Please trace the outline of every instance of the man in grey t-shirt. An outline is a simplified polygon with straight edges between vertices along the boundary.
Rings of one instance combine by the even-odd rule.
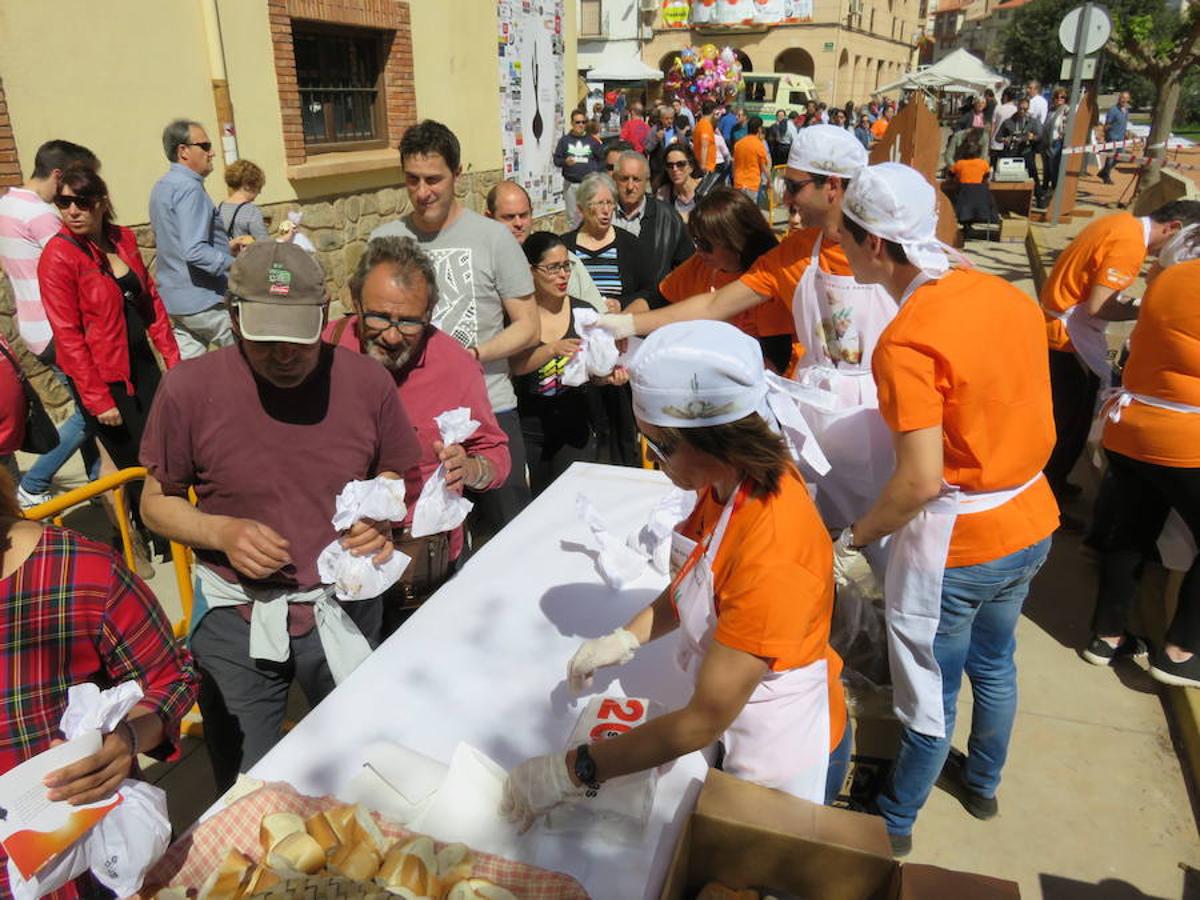
[[[433,324],[456,339],[476,357],[483,367],[489,398],[498,421],[508,437],[513,470],[503,487],[472,497],[489,533],[499,530],[531,500],[525,476],[525,454],[508,361],[511,356],[538,343],[540,327],[530,267],[520,247],[507,228],[464,207],[455,197],[454,186],[461,171],[459,141],[445,125],[426,119],[406,131],[400,145],[406,189],[414,211],[406,217],[378,226],[370,237],[390,236],[413,237],[433,262],[438,282],[439,301],[433,312]]]

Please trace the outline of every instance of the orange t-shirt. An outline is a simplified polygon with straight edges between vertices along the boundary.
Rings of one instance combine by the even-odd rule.
[[[878,390],[880,412],[893,432],[902,433],[935,426],[943,427],[944,481],[970,492],[1001,490],[1021,486],[1042,470],[1056,441],[1042,315],[1023,292],[997,276],[971,271],[954,271],[915,290],[880,337],[871,363]],[[1058,508],[1047,481],[1043,477],[1021,494],[994,510],[957,517],[946,567],[966,566],[992,561],[1030,546],[1052,533],[1058,525]]]
[[[742,275],[740,281],[760,295],[771,297],[785,304],[790,312],[795,291],[803,273],[809,264],[815,242],[821,234],[821,228],[806,228],[792,231],[785,236],[778,247],[762,255],[747,272]],[[826,238],[822,243],[820,254],[821,270],[834,275],[851,275],[852,271],[844,252],[839,243],[832,243]]]
[[[1130,354],[1124,370],[1123,385],[1127,391],[1200,408],[1200,285],[1200,259],[1167,267],[1152,281],[1143,300],[1139,317],[1130,339]],[[1152,464],[1183,468],[1200,468],[1200,414],[1173,411],[1133,401],[1121,411],[1120,422],[1107,422],[1102,445],[1118,453]]]
[[[801,477],[789,468],[776,495],[759,499],[748,495],[731,517],[715,557],[713,574],[717,619],[715,640],[728,647],[766,659],[777,673],[826,660],[829,695],[831,751],[840,741],[845,728],[846,708],[840,680],[842,661],[829,644],[833,606],[832,543]],[[682,534],[695,540],[714,529],[724,508],[711,491],[703,492],[693,515],[681,527]]]
[[[709,117],[705,117],[698,120],[693,131],[693,151],[699,165],[705,171],[712,171],[716,168],[717,155],[714,127]],[[702,154],[702,140],[706,136],[708,143],[707,152]]]
[[[1067,246],[1057,258],[1042,290],[1040,301],[1045,309],[1061,313],[1088,299],[1093,287],[1104,286],[1119,291],[1127,287],[1137,278],[1147,253],[1145,229],[1142,220],[1125,211],[1100,218],[1087,225]],[[1045,318],[1050,349],[1069,351],[1074,349],[1062,322],[1047,313]]]
[[[980,158],[966,158],[957,161],[950,166],[949,171],[955,176],[959,183],[966,184],[982,184],[990,170],[989,162]]]
[[[747,135],[737,141],[733,149],[733,186],[738,189],[744,189],[757,191],[761,185],[763,166],[769,164],[769,155],[764,141],[757,135]]]
[[[887,131],[889,126],[889,120],[881,116],[871,124],[870,130],[873,136],[877,139],[881,139]]]
[[[704,263],[698,254],[694,254],[667,275],[659,285],[660,294],[670,303],[680,302],[693,296],[715,291],[738,279],[738,274],[721,271]],[[730,322],[750,336],[757,338],[785,334],[794,335],[793,318],[788,306],[774,297],[769,297],[766,301],[733,317]]]

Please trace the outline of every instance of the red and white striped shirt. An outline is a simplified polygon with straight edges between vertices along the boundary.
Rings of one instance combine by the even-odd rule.
[[[54,207],[41,199],[35,192],[22,187],[12,187],[0,199],[0,264],[9,278],[14,292],[19,333],[30,350],[35,354],[43,351],[52,339],[52,331],[41,300],[37,274],[38,263],[43,247],[63,226]]]

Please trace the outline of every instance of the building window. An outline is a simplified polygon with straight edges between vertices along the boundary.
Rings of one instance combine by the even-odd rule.
[[[603,36],[601,4],[601,0],[580,0],[580,17],[579,32],[581,36],[593,36],[598,37]]]
[[[361,149],[386,146],[387,127],[384,118],[383,64],[387,56],[383,32],[342,28],[303,21],[293,23],[293,39],[297,81],[300,98],[305,148],[311,151]]]

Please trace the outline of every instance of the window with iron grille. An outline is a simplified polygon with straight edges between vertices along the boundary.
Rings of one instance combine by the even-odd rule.
[[[305,145],[308,150],[348,150],[387,146],[383,77],[387,41],[391,33],[355,30],[298,21],[293,23],[293,42]]]

